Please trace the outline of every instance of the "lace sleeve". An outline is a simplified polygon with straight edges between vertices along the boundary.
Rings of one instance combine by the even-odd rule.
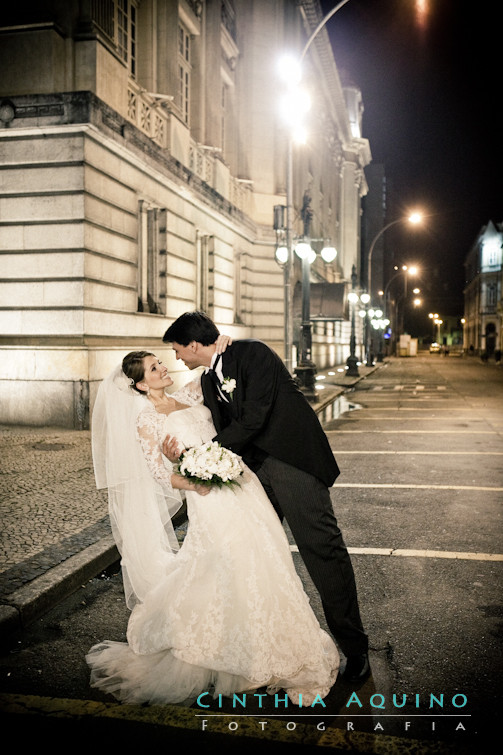
[[[199,376],[172,394],[170,395],[181,403],[189,406],[193,406],[203,402],[203,397],[201,385],[201,378]]]
[[[142,411],[138,416],[136,424],[136,431],[139,442],[150,472],[154,478],[163,488],[166,494],[173,498],[179,498],[179,493],[173,489],[171,481],[171,476],[173,468],[171,463],[162,453],[157,433],[156,414],[149,411]]]

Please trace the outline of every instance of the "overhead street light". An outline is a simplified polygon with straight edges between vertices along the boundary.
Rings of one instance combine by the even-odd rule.
[[[385,225],[374,237],[369,248],[367,262],[367,290],[371,297],[372,295],[372,276],[371,274],[372,256],[377,242],[380,238],[390,227],[403,222],[408,222],[414,225],[421,223],[423,217],[421,213],[417,211],[415,211],[406,216],[404,216],[396,219]],[[370,346],[369,341],[370,335],[370,331],[368,328],[365,341],[366,347],[367,363],[369,359]],[[386,296],[387,285],[383,296]],[[386,306],[386,302],[384,302],[385,308]]]
[[[399,223],[408,222],[414,225],[421,224],[423,217],[421,213],[416,211],[408,215],[394,220],[383,227],[374,237],[369,248],[367,263],[367,289],[370,294],[372,294],[371,283],[371,269],[372,255],[377,241],[389,228]]]

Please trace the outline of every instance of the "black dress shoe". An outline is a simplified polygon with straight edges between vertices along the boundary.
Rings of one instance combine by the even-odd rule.
[[[344,681],[352,683],[363,682],[370,674],[370,668],[368,654],[364,653],[365,654],[351,655],[348,656],[346,666],[344,672],[341,674]]]

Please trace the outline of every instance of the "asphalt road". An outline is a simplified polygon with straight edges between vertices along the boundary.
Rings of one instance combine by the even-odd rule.
[[[2,731],[51,742],[51,749],[66,749],[85,735],[85,747],[98,740],[113,745],[155,745],[196,746],[202,752],[273,752],[438,753],[493,753],[501,698],[501,642],[503,545],[501,539],[501,504],[503,497],[503,368],[469,359],[428,355],[412,359],[392,360],[364,380],[347,396],[349,409],[326,424],[326,430],[342,473],[333,490],[334,507],[353,559],[363,618],[370,637],[372,676],[361,688],[349,688],[339,680],[324,704],[308,710],[285,710],[283,701],[249,696],[245,705],[214,701],[210,708],[173,706],[121,706],[89,687],[89,673],[83,656],[92,645],[105,638],[124,641],[128,614],[124,603],[120,575],[116,567],[82,585],[81,589],[8,643],[0,655]],[[292,541],[292,554],[320,621],[324,625],[321,607]]]

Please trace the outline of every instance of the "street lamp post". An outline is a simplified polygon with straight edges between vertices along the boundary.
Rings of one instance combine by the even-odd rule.
[[[302,317],[300,339],[300,360],[295,372],[299,386],[304,394],[309,400],[316,401],[315,381],[316,367],[312,360],[312,336],[310,314],[310,267],[312,260],[311,256],[313,253],[309,242],[312,211],[310,204],[311,200],[310,195],[305,192],[301,215],[303,222],[303,243],[299,246],[303,246],[302,258]]]
[[[401,269],[390,278],[385,287],[383,297],[384,306],[387,317],[389,312],[387,297],[388,290],[391,283],[398,277],[402,275],[404,276],[404,298],[407,294],[407,279],[408,275],[413,275],[417,274],[417,268],[413,266],[409,268],[407,265],[403,265]],[[391,328],[398,329],[398,306],[395,307],[394,323]],[[394,340],[396,345],[396,332],[395,334]]]
[[[435,339],[435,326],[437,323],[439,317],[438,313],[429,313],[429,317],[432,321],[432,338]]]
[[[374,251],[377,242],[382,235],[391,227],[396,224],[407,221],[415,225],[422,221],[422,215],[418,212],[412,212],[409,216],[398,218],[384,226],[374,237],[369,248],[367,263],[367,290],[370,295],[372,295],[371,282],[372,281],[371,270],[372,255]]]
[[[281,238],[276,248],[276,260],[283,267],[284,283],[284,362],[288,372],[292,375],[293,363],[292,355],[293,339],[293,309],[292,286],[293,258],[293,146],[294,138],[290,133],[287,140],[286,192],[286,222],[283,216],[284,206],[274,206],[274,227],[277,233],[281,233]],[[278,218],[277,210],[281,213]]]
[[[383,333],[386,327],[388,326],[390,321],[387,318],[383,320],[383,312],[379,310],[372,311],[371,320],[371,324],[374,329],[378,331],[379,340],[378,349],[377,361],[382,362],[384,357],[383,352]]]
[[[414,212],[404,217],[393,220],[382,228],[373,238],[369,248],[367,259],[367,290],[371,297],[372,295],[372,256],[377,242],[386,231],[394,225],[407,221],[415,226],[422,221],[423,217],[420,212]],[[386,309],[386,293],[389,283],[397,276],[393,276],[384,289],[384,305]],[[368,355],[369,345],[368,340],[366,343],[366,349]]]
[[[368,319],[369,310],[369,306],[371,298],[369,293],[361,293],[360,299],[364,305],[365,308],[364,313],[364,332],[365,352],[366,366],[373,366],[373,355],[371,354],[370,333],[370,329]]]
[[[396,219],[385,225],[374,237],[369,248],[367,260],[367,291],[370,296],[372,296],[372,277],[371,273],[372,257],[376,244],[380,237],[391,227],[402,222],[407,221],[413,224],[417,224],[421,222],[423,216],[418,212],[413,212],[410,215]],[[370,336],[369,331],[367,331],[366,340],[366,346],[367,362],[370,348],[369,340]]]
[[[292,373],[293,320],[292,311],[292,289],[293,247],[293,185],[292,151],[293,145],[293,136],[291,132],[288,138],[286,180],[286,205],[287,209],[286,228],[286,250],[284,260],[279,260],[284,267],[284,363],[290,373]],[[300,66],[312,42],[331,17],[350,0],[341,0],[334,8],[327,13],[310,36],[302,51],[299,61],[293,61],[293,72],[300,80]],[[289,129],[298,122],[300,113],[296,107],[295,112],[289,112]],[[289,70],[290,76],[292,72],[291,66]],[[292,101],[290,101],[290,109],[292,106]]]
[[[286,368],[291,375],[292,371],[292,366],[293,322],[291,285],[293,261],[292,238],[292,198],[293,194],[292,190],[293,156],[293,141],[291,137],[288,140],[287,154],[286,217],[286,247],[288,251],[284,272],[284,310],[285,322],[284,326],[285,338],[285,352],[284,356]]]
[[[284,269],[285,281],[285,309],[288,313],[288,329],[285,322],[285,345],[293,343],[292,325],[293,321],[293,315],[287,304],[291,307],[291,300],[290,291],[293,256],[290,256],[289,249],[294,249],[296,255],[300,258],[302,265],[301,293],[302,297],[301,328],[299,338],[299,362],[295,370],[297,381],[306,398],[316,401],[318,397],[315,388],[316,366],[312,360],[312,336],[310,310],[310,267],[316,258],[318,253],[311,247],[311,242],[324,242],[319,255],[326,264],[331,264],[337,256],[337,250],[332,246],[329,238],[311,239],[309,234],[312,214],[309,195],[306,191],[301,215],[303,220],[303,234],[301,238],[293,240],[285,225],[285,207],[280,205],[274,206],[274,225],[277,235],[276,250],[275,254],[276,260]]]
[[[356,280],[357,278],[355,265],[353,265],[351,278],[352,284],[352,289],[348,296],[351,306],[351,325],[350,348],[350,355],[347,360],[347,370],[346,374],[350,376],[359,376],[357,360],[355,353],[356,349],[355,318],[355,311],[356,303],[358,300],[358,296],[355,290],[356,286]]]

